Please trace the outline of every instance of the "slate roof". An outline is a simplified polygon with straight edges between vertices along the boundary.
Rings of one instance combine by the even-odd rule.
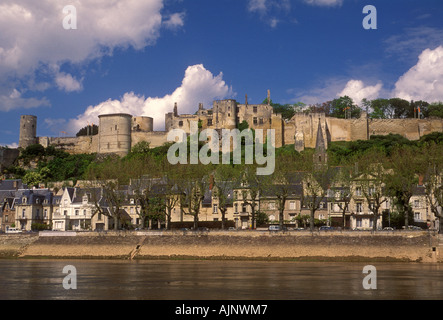
[[[23,184],[22,180],[20,179],[13,179],[9,180],[0,180],[0,191],[14,190],[23,189],[27,189],[27,185]]]
[[[49,202],[47,203],[52,203],[53,195],[54,194],[48,190],[50,189],[21,189],[23,190],[18,190],[15,195],[15,199],[14,201],[16,205],[27,204],[33,204],[31,205],[37,204],[37,200],[39,200],[39,204],[43,204],[45,199]],[[22,203],[24,198],[26,198],[26,203]]]

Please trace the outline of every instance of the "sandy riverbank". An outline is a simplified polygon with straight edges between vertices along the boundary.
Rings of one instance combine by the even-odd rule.
[[[273,234],[266,232],[234,233],[184,234],[162,233],[130,233],[110,234],[83,233],[71,236],[5,235],[0,236],[0,257],[7,258],[60,258],[103,259],[128,259],[139,245],[139,249],[133,259],[224,259],[247,260],[288,260],[311,261],[394,261],[417,262],[443,262],[438,251],[438,241],[426,234],[419,233],[398,235],[388,234],[360,234],[354,233],[344,234],[309,234]]]

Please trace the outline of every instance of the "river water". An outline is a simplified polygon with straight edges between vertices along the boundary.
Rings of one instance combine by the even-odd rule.
[[[403,263],[372,263],[377,272],[363,273],[363,269],[368,263],[292,262],[214,261],[140,261],[67,260],[0,260],[0,299],[28,300],[53,299],[98,300],[122,299],[151,300],[270,300],[321,299],[335,300],[350,299],[443,299],[443,266],[435,264]],[[363,283],[366,276],[375,278],[376,289],[365,289]],[[63,280],[68,281],[71,286],[76,284],[76,289],[64,289]],[[74,266],[68,271],[62,271],[66,265]]]

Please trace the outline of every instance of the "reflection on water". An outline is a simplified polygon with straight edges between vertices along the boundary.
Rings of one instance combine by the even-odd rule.
[[[441,299],[443,295],[443,283],[442,266],[434,264],[398,263],[372,263],[377,269],[377,290],[367,290],[363,288],[362,281],[367,274],[362,273],[365,263],[258,262],[244,261],[127,261],[65,260],[0,260],[0,299],[96,299],[191,300],[282,300],[305,299]],[[63,268],[67,265],[74,265],[77,270],[77,290],[64,290],[62,283],[64,277]]]

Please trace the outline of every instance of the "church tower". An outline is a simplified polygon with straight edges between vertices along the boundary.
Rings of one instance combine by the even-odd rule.
[[[325,165],[327,164],[327,145],[323,134],[323,130],[321,124],[321,120],[319,117],[319,119],[316,142],[315,152],[313,156],[314,167]]]

